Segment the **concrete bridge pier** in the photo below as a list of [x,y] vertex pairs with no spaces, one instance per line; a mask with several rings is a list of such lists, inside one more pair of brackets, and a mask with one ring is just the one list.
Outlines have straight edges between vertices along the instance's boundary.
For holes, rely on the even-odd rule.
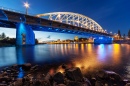
[[16,28],[16,45],[35,45],[35,35],[31,27],[28,25],[24,23],[17,23]]
[[94,44],[109,44],[113,43],[113,38],[111,37],[96,37],[94,40]]

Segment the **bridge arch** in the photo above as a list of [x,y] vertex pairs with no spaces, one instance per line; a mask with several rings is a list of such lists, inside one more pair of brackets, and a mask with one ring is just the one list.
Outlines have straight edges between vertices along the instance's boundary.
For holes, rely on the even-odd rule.
[[105,29],[104,31],[103,29],[97,22],[90,18],[81,14],[70,12],[50,12],[52,13],[47,13],[35,15],[38,17],[47,18],[49,20],[57,21],[62,23],[69,24],[80,27],[87,29],[94,30],[100,32],[106,33]]

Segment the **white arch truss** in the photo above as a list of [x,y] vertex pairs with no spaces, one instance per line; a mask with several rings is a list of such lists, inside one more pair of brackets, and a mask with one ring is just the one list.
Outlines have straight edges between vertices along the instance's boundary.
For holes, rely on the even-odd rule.
[[105,32],[105,30],[103,30],[103,28],[96,22],[92,19],[88,17],[81,14],[69,12],[54,12],[50,13],[40,14],[36,15],[38,17],[42,17],[46,18],[50,20],[57,21],[63,23],[70,24],[75,26],[80,27],[87,29],[89,29],[101,32]]

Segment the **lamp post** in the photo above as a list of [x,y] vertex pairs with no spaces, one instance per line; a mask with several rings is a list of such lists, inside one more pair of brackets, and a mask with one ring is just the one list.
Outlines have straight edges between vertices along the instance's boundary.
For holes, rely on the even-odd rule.
[[28,9],[30,4],[27,2],[25,2],[24,5],[26,9],[26,16],[28,13]]

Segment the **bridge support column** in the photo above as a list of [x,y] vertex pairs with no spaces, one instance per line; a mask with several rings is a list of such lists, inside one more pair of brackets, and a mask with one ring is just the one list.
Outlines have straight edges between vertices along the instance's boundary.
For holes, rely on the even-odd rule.
[[94,44],[109,44],[113,43],[113,38],[109,37],[98,37],[94,39]]
[[35,35],[32,29],[29,25],[27,25],[24,23],[18,23],[16,26],[16,45],[34,45],[35,43]]

